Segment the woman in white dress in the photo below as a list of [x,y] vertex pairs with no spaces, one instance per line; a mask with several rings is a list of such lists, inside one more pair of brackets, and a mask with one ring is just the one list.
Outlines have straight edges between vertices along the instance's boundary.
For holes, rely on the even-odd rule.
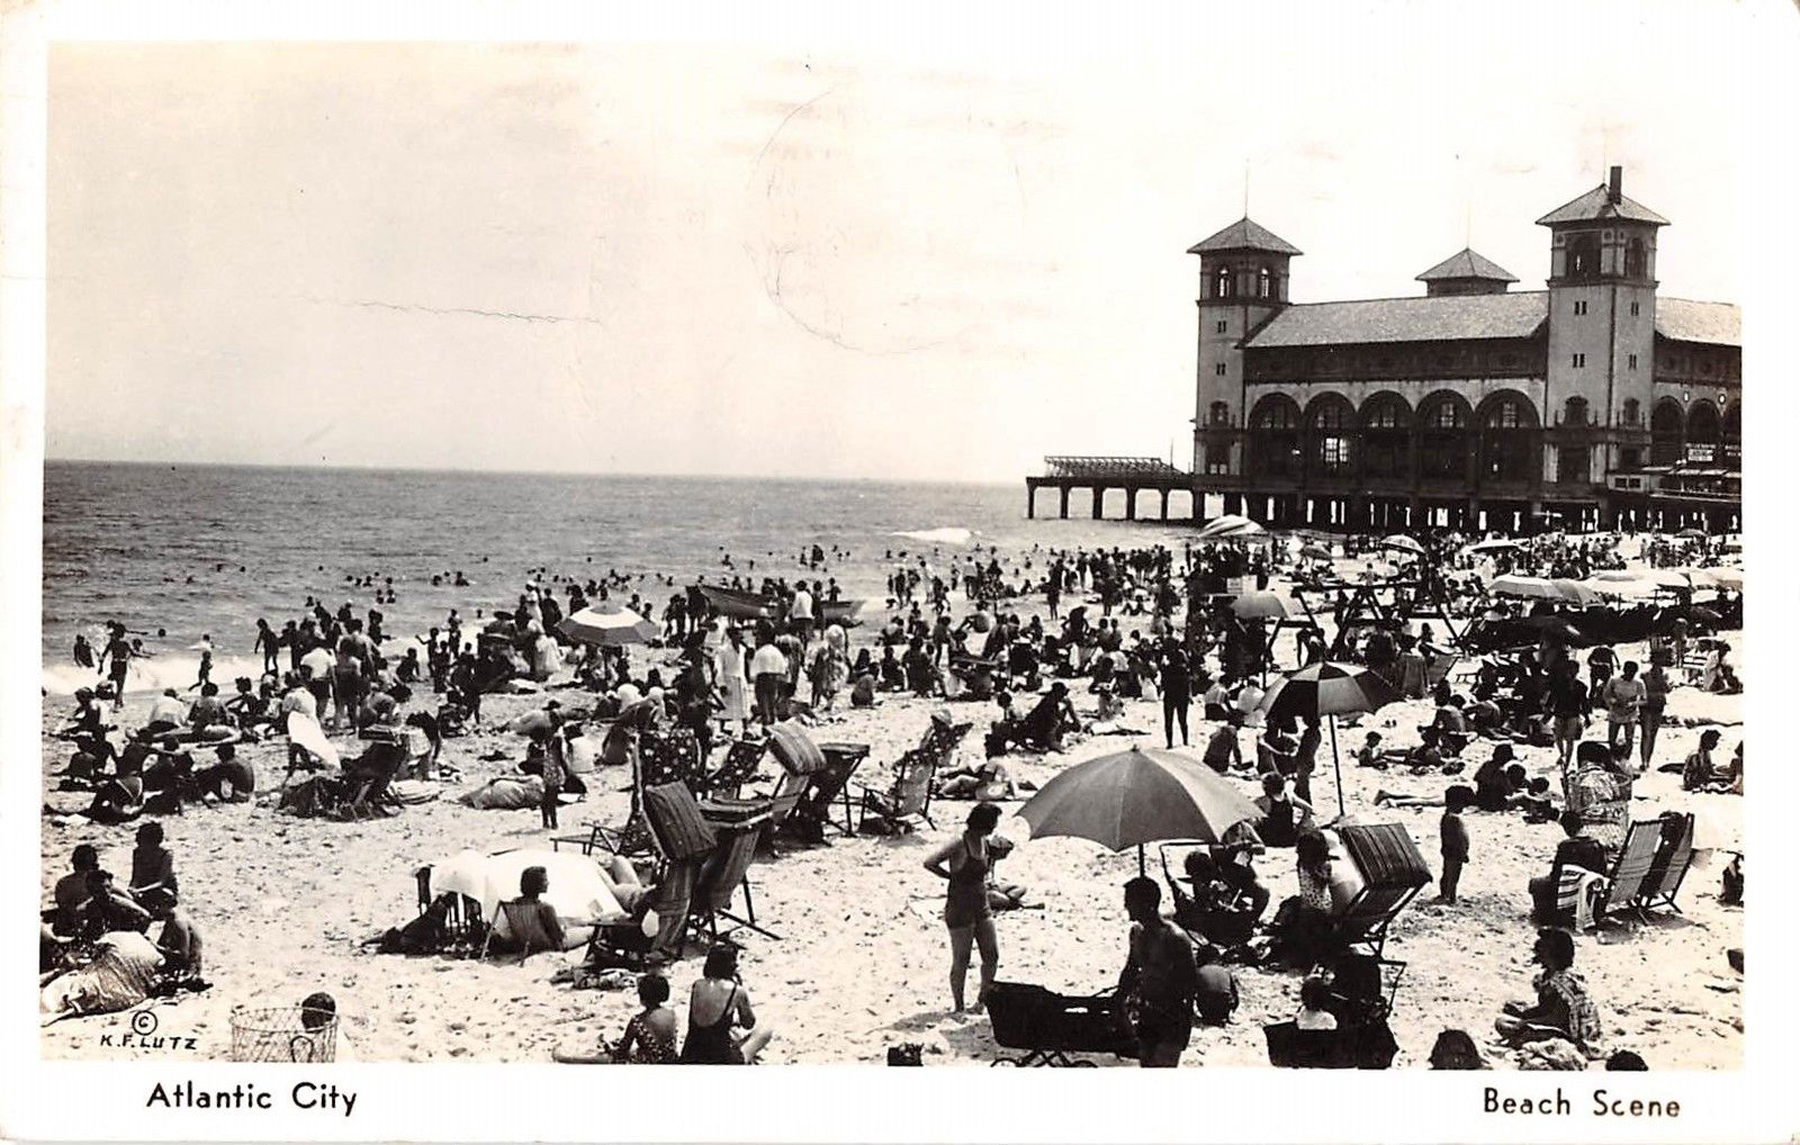
[[744,648],[740,628],[730,627],[716,655],[716,678],[722,701],[721,717],[728,728],[734,720],[738,723],[740,732],[747,730],[749,717],[749,701]]

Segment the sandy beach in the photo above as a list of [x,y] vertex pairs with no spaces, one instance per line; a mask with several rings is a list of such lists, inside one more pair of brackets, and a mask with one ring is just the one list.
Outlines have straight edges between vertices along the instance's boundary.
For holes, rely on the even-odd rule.
[[[463,772],[438,798],[382,820],[347,823],[276,813],[272,797],[285,769],[285,740],[239,749],[259,775],[252,805],[196,806],[163,820],[182,881],[186,911],[204,933],[210,991],[155,1005],[162,1032],[193,1037],[193,1049],[158,1050],[174,1057],[224,1059],[233,1007],[293,1004],[316,989],[333,993],[360,1060],[546,1062],[557,1048],[587,1050],[618,1035],[637,1003],[631,990],[577,990],[550,979],[580,953],[491,962],[374,954],[362,941],[417,914],[414,870],[469,848],[489,851],[545,845],[552,835],[582,834],[589,819],[615,825],[626,818],[628,771],[610,766],[590,775],[587,800],[563,808],[560,832],[540,828],[537,810],[479,811],[455,803],[454,795],[517,766],[526,741],[496,728],[547,700],[543,694],[486,698],[487,730],[446,741],[443,759]],[[756,863],[750,870],[757,920],[781,939],[741,931],[743,975],[760,1017],[778,1030],[764,1061],[881,1063],[890,1045],[922,1043],[927,1064],[987,1065],[999,1053],[985,1016],[950,1013],[940,882],[920,867],[926,853],[959,829],[971,803],[933,801],[934,827],[896,837],[849,837]],[[1497,1068],[1511,1065],[1512,1053],[1496,1049],[1491,1026],[1505,999],[1530,996],[1532,936],[1526,880],[1545,872],[1562,829],[1511,813],[1467,815],[1473,850],[1456,906],[1430,904],[1430,888],[1393,926],[1385,956],[1406,962],[1392,1017],[1400,1068],[1422,1068],[1439,1031],[1467,1029]],[[1727,965],[1726,949],[1743,946],[1741,909],[1718,903],[1720,858],[1692,869],[1677,898],[1682,913],[1578,937],[1576,961],[1598,1000],[1609,1046],[1637,1051],[1654,1068],[1736,1068],[1743,1052],[1742,977]],[[1109,854],[1080,839],[1028,841],[998,868],[1001,879],[1026,885],[1033,908],[999,915],[1000,979],[1082,994],[1110,989],[1125,958],[1128,927],[1119,888],[1137,869],[1135,854]],[[1402,822],[1436,869],[1438,809],[1387,810],[1373,805],[1376,790],[1435,796],[1452,780],[1351,766],[1363,730],[1382,730],[1389,746],[1412,745],[1433,708],[1423,699],[1391,705],[1339,734],[1346,809],[1363,822]],[[1240,967],[1242,1005],[1229,1027],[1197,1029],[1182,1065],[1266,1066],[1262,1025],[1292,1017],[1301,975]],[[937,701],[885,694],[877,708],[830,713],[813,729],[814,738],[868,743],[873,749],[857,779],[872,783],[920,736]],[[1637,781],[1631,819],[1644,821],[1671,809],[1701,816],[1699,845],[1741,850],[1741,798],[1682,792],[1679,776],[1651,770]],[[1737,745],[1740,697],[1674,690],[1655,763],[1681,760],[1695,747],[1701,725],[1725,725],[1725,750]],[[1134,701],[1122,722],[1143,734],[1082,737],[1061,755],[1011,757],[1013,779],[1041,785],[1064,766],[1136,743],[1162,747],[1159,704]],[[45,818],[42,839],[44,898],[78,843],[95,843],[108,870],[127,870],[133,829]],[[41,1049],[52,1060],[128,1056],[100,1039],[129,1029],[130,1013],[65,1020],[42,1030]],[[66,711],[53,697],[45,711],[44,803],[62,811],[86,806],[87,794],[54,789],[70,745],[49,736]],[[1270,851],[1257,865],[1276,902],[1296,891],[1292,851]],[[977,725],[960,752],[977,754],[995,705],[965,702],[952,710]],[[1554,748],[1519,747],[1520,762],[1556,787]],[[692,955],[669,969],[678,1015],[702,960]],[[1324,756],[1313,790],[1322,811],[1337,806]],[[1016,802],[1006,804],[1000,834],[1026,839]],[[149,698],[133,696],[117,723],[141,724]],[[1197,750],[1215,725],[1196,718],[1191,737]],[[1644,646],[1619,645],[1620,658],[1646,660]],[[1466,756],[1477,763],[1487,752],[1478,739]],[[509,762],[479,759],[498,748]],[[1027,616],[1043,602],[1018,602]]]

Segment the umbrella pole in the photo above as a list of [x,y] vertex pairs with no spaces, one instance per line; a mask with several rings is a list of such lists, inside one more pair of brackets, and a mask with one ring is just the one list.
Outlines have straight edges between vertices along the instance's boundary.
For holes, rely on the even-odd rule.
[[1140,843],[1137,848],[1139,863],[1139,876],[1144,878],[1146,874],[1145,855],[1145,850],[1144,845]]
[[1339,807],[1340,817],[1345,814],[1345,807],[1342,783],[1341,762],[1336,732],[1335,715],[1328,715],[1328,721],[1330,730],[1334,762],[1334,769]]

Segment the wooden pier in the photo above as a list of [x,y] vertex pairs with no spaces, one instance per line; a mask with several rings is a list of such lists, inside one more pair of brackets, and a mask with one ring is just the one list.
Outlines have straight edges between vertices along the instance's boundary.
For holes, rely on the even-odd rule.
[[1193,476],[1158,458],[1114,456],[1049,456],[1044,459],[1046,472],[1040,476],[1027,476],[1027,517],[1035,519],[1036,495],[1040,488],[1055,488],[1059,495],[1059,518],[1068,519],[1071,490],[1082,488],[1091,489],[1091,515],[1094,520],[1103,519],[1104,494],[1111,489],[1122,489],[1126,495],[1125,520],[1137,520],[1137,496],[1143,490],[1156,490],[1159,495],[1158,520],[1170,520],[1170,493],[1176,491],[1189,492],[1192,506],[1187,519],[1199,519],[1201,502],[1194,488]]

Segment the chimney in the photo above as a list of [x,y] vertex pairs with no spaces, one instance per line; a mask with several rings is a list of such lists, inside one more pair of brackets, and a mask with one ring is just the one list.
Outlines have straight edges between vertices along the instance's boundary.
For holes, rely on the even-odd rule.
[[1612,166],[1609,171],[1608,201],[1616,205],[1622,200],[1622,166]]

